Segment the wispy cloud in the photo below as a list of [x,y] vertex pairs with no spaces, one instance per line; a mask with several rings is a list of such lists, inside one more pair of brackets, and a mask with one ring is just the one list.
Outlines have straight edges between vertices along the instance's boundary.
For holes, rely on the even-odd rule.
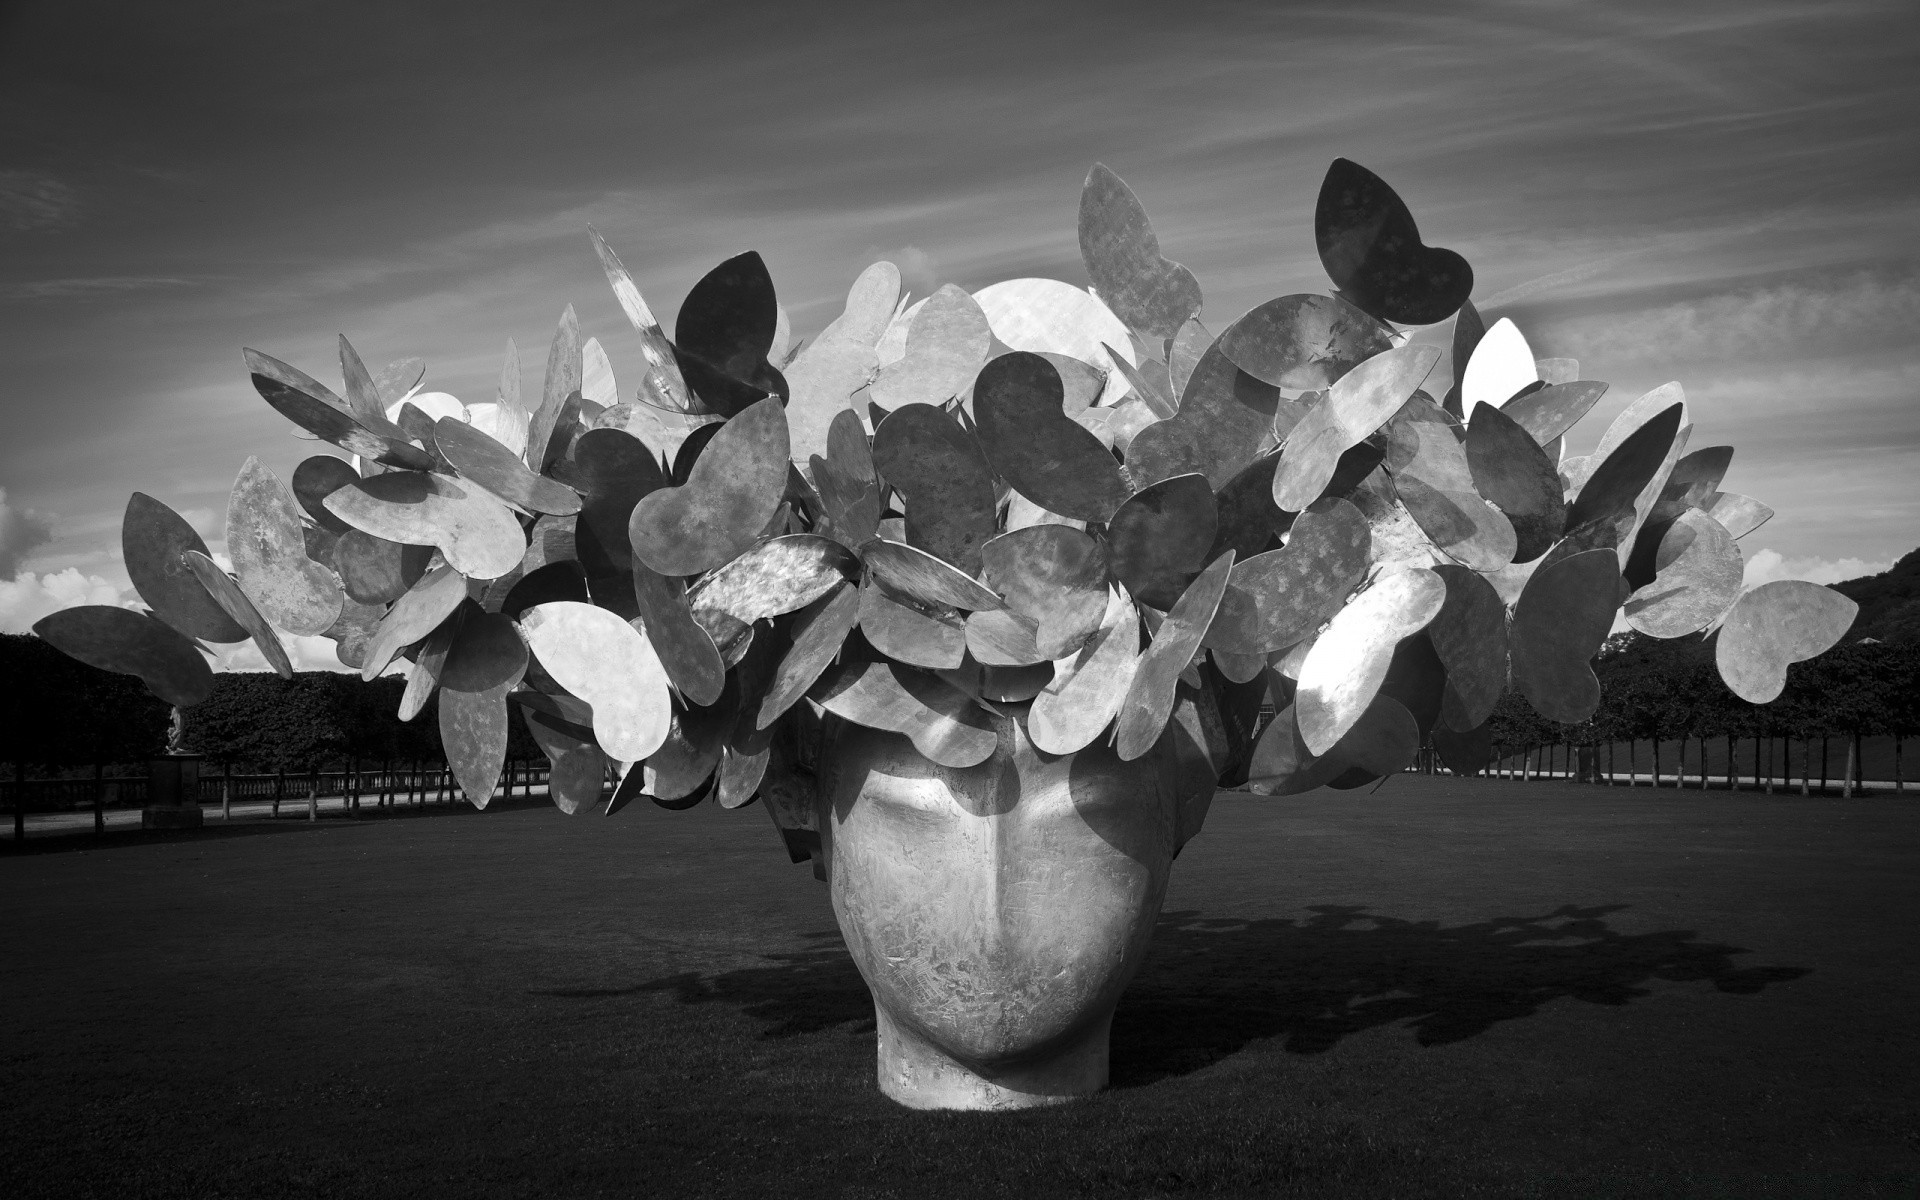
[[1594,361],[1629,361],[1650,354],[1675,362],[1778,360],[1826,354],[1848,349],[1879,350],[1908,347],[1920,325],[1920,275],[1862,271],[1748,284],[1632,311],[1542,321],[1538,337],[1551,351]]
[[0,488],[0,580],[13,580],[19,575],[21,565],[28,554],[52,539],[51,520],[43,514],[8,503],[6,488]]
[[[0,113],[31,115],[44,157],[0,175],[0,233],[32,227],[62,235],[7,238],[0,478],[64,519],[36,569],[99,570],[128,487],[217,511],[239,459],[257,452],[284,476],[309,452],[248,389],[236,348],[249,344],[334,380],[333,335],[344,331],[370,361],[424,355],[431,384],[471,399],[491,394],[505,337],[516,337],[533,390],[556,316],[571,301],[627,379],[637,352],[581,232],[590,220],[614,243],[668,329],[686,289],[717,261],[748,247],[763,251],[799,334],[819,330],[867,261],[894,257],[916,292],[1037,273],[1082,281],[1074,219],[1080,178],[1095,159],[1126,176],[1154,216],[1163,247],[1201,277],[1210,329],[1274,295],[1328,288],[1312,242],[1313,197],[1332,156],[1363,161],[1402,191],[1428,240],[1469,255],[1491,316],[1509,308],[1542,355],[1572,354],[1615,388],[1583,430],[1663,379],[1685,381],[1701,422],[1695,442],[1740,442],[1735,470],[1782,513],[1767,531],[1783,554],[1878,557],[1911,545],[1912,347],[1920,271],[1911,130],[1920,119],[1920,78],[1910,68],[1920,17],[1914,4],[1714,0],[1668,5],[1197,0],[1168,5],[817,6],[800,18],[713,6],[580,0],[568,17],[476,0],[457,19],[390,5],[377,38],[327,5],[129,9],[103,28],[74,6],[34,5],[37,37],[0,46]],[[296,60],[246,52],[267,42],[302,46]]]
[[105,276],[50,279],[0,284],[0,300],[15,301],[31,301],[73,299],[91,300],[114,295],[168,288],[191,287],[204,281],[172,276]]
[[27,170],[0,170],[0,231],[17,233],[65,227],[75,223],[81,210],[81,203],[76,190],[60,180],[49,175]]
[[1875,561],[1852,557],[1822,559],[1817,557],[1787,558],[1772,549],[1761,549],[1746,561],[1744,572],[1744,584],[1749,587],[1770,581],[1795,579],[1824,584],[1830,584],[1883,572],[1891,567],[1892,559]]

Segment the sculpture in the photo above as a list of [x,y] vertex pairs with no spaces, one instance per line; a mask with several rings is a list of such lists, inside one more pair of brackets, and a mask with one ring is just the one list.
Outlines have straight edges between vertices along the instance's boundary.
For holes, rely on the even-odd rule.
[[[1486,764],[1488,714],[1509,685],[1552,719],[1582,721],[1600,699],[1590,661],[1621,606],[1633,627],[1663,638],[1715,629],[1724,680],[1755,703],[1778,696],[1787,666],[1834,644],[1853,620],[1852,601],[1809,583],[1772,583],[1743,592],[1739,538],[1771,516],[1759,502],[1720,490],[1731,448],[1685,451],[1692,427],[1677,383],[1628,405],[1588,457],[1563,458],[1564,434],[1606,391],[1565,360],[1537,361],[1509,320],[1486,329],[1470,302],[1472,271],[1460,254],[1423,244],[1408,208],[1377,175],[1338,159],[1319,193],[1315,237],[1337,293],[1281,295],[1210,334],[1194,274],[1163,256],[1144,209],[1119,177],[1097,165],[1083,187],[1079,238],[1093,288],[1031,278],[908,300],[890,263],[861,274],[840,317],[796,352],[759,255],[732,257],[693,286],[669,340],[611,247],[591,237],[645,359],[639,387],[622,399],[605,352],[562,315],[537,406],[523,404],[512,343],[494,403],[421,392],[418,359],[373,374],[341,338],[343,395],[269,355],[245,351],[255,388],[294,424],[356,456],[308,458],[287,484],[249,459],[227,509],[230,577],[172,509],[136,492],[122,528],[129,574],[151,613],[91,605],[53,614],[35,631],[78,659],[142,676],[163,700],[191,706],[212,686],[199,641],[253,640],[283,676],[292,668],[274,631],[327,635],[367,678],[408,659],[407,719],[437,693],[442,742],[465,795],[484,808],[502,769],[511,704],[553,762],[552,798],[568,814],[597,802],[613,770],[612,814],[642,794],[665,808],[764,801],[796,862],[812,860],[877,1004],[882,1089],[916,1107],[1015,1107],[1083,1096],[1106,1082],[1106,1026],[1157,915],[1171,862],[1223,781],[1269,795],[1364,785],[1405,767],[1425,738],[1465,773]],[[1451,319],[1454,384],[1438,398],[1424,387],[1442,355],[1397,327]]]

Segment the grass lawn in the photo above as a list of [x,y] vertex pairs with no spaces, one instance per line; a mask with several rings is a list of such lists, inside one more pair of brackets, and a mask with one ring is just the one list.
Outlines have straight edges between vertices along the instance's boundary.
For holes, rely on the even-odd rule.
[[850,1196],[1920,1196],[1920,804],[1402,778],[1380,790],[1272,800],[1225,795],[1179,862],[1152,956],[1115,1020],[1111,1091],[1060,1109],[1004,1115],[908,1113],[875,1091],[870,1003],[833,926],[824,887],[787,861],[763,812],[632,808],[609,820],[532,808],[209,829],[192,836],[52,840],[1,861],[0,1196]]

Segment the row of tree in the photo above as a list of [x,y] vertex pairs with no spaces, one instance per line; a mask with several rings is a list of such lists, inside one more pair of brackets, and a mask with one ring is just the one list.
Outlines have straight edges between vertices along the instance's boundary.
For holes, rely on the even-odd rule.
[[1611,638],[1594,665],[1604,696],[1593,719],[1571,727],[1542,718],[1517,694],[1504,696],[1491,721],[1493,743],[1512,749],[1557,744],[1590,745],[1633,741],[1709,737],[1790,737],[1798,739],[1885,734],[1904,735],[1920,731],[1920,643],[1855,642],[1838,646],[1819,658],[1789,667],[1785,692],[1771,704],[1754,705],[1732,695],[1718,676],[1710,643],[1696,637],[1665,642],[1631,633]]
[[[1491,722],[1492,741],[1510,754],[1529,747],[1712,737],[1820,738],[1838,735],[1910,734],[1920,727],[1920,642],[1852,642],[1790,669],[1785,693],[1771,705],[1752,705],[1732,695],[1718,677],[1709,643],[1697,638],[1662,642],[1633,633],[1611,639],[1594,665],[1603,685],[1603,701],[1593,719],[1573,727],[1547,721],[1513,692],[1504,697]],[[365,682],[344,673],[308,672],[286,681],[266,672],[220,675],[210,700],[187,713],[185,747],[237,772],[299,772],[381,762],[440,761],[437,715],[432,703],[409,723],[396,719],[403,682],[392,677]],[[98,764],[139,764],[164,745],[170,710],[130,677],[105,673],[72,661],[32,636],[0,636],[0,676],[10,683],[0,694],[0,749],[17,770],[43,776]],[[538,759],[540,752],[516,714],[509,757]]]
[[[209,700],[185,712],[184,749],[206,755],[211,762],[244,774],[342,769],[351,763],[442,761],[434,702],[408,723],[396,719],[404,681],[389,676],[365,683],[356,676],[330,672],[302,672],[289,681],[265,672],[220,674]],[[31,635],[0,635],[0,677],[9,685],[0,690],[0,753],[16,773],[41,778],[85,770],[98,763],[141,771],[146,759],[164,748],[171,714],[168,706],[150,695],[138,679],[85,667]],[[539,758],[539,749],[516,714],[510,726],[509,757],[519,759]]]

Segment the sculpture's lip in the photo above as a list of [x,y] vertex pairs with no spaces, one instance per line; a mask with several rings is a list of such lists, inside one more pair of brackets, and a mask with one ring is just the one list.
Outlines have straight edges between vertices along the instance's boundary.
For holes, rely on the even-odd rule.
[[978,1070],[993,1070],[1047,1057],[1054,1049],[1083,1035],[1090,1026],[1106,1018],[1108,1010],[1105,1006],[1081,1004],[1064,1014],[1065,1019],[1020,1024],[1026,1018],[1010,1012],[1000,1021],[992,1020],[993,1014],[963,1014],[948,1020],[928,1021],[925,1014],[885,1005],[894,1022],[909,1028],[949,1056]]
[[878,1007],[885,1009],[893,1020],[952,1057],[978,1069],[999,1068],[1046,1056],[1055,1048],[1083,1035],[1091,1024],[1107,1018],[1143,956],[1144,939],[1117,928],[1089,934],[1085,954],[1024,960],[1009,956],[990,963],[948,959],[937,972],[926,969],[934,956],[919,959],[873,955],[856,946],[853,953]]
[[991,920],[973,921],[959,903],[943,903],[939,893],[888,888],[871,876],[852,880],[835,863],[835,909],[850,949],[876,999],[899,1020],[958,1058],[982,1064],[1012,1062],[1074,1035],[1116,1002],[1143,954],[1164,889],[1164,871],[1157,882],[1147,873],[1079,876],[1056,892],[1026,890],[1015,903],[994,904]]

